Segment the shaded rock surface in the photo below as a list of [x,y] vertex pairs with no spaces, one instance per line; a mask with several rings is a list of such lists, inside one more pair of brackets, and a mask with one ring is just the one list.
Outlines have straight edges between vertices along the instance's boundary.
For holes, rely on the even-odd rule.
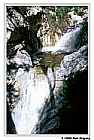
[[8,102],[7,105],[7,125],[6,130],[7,134],[16,134],[17,133],[16,130],[15,125],[13,121],[9,107]]
[[63,83],[60,89],[59,87],[58,94],[55,99],[55,105],[53,109],[51,108],[51,104],[48,100],[45,104],[43,111],[40,116],[39,122],[36,127],[35,132],[35,133],[40,134],[87,134],[88,132],[88,72],[87,67],[86,69],[80,72],[79,71],[72,75],[66,80],[65,79]]

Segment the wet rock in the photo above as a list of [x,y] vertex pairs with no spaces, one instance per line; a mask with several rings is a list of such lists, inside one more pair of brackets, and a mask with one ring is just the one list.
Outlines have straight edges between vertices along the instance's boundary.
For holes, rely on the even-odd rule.
[[86,68],[88,64],[88,47],[86,46],[82,46],[84,47],[81,47],[78,51],[73,53],[69,55],[67,55],[65,56],[63,61],[61,63],[61,68],[58,70],[57,75],[57,79],[63,79],[61,80],[65,79],[66,76],[66,78],[72,73],[74,73],[78,71],[83,71],[85,68],[86,70]]

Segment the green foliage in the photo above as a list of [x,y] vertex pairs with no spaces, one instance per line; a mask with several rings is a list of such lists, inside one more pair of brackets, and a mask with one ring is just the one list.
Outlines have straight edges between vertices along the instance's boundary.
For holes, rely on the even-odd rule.
[[52,29],[53,27],[53,26],[57,29],[58,26],[59,28],[62,32],[64,28],[68,26],[69,26],[70,22],[68,18],[69,18],[67,14],[68,14],[68,12],[74,11],[75,14],[82,16],[84,14],[84,10],[88,8],[87,6],[57,6],[53,7],[46,7],[44,8],[48,10],[48,11],[47,15],[49,24]]

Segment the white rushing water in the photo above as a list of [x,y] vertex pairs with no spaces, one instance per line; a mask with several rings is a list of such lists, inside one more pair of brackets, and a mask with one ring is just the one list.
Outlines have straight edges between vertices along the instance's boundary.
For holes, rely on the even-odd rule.
[[77,48],[74,48],[78,46],[75,46],[75,43],[80,32],[80,27],[78,27],[74,29],[73,30],[66,33],[62,36],[61,37],[59,41],[58,41],[54,47],[43,47],[42,52],[53,52],[54,53],[59,51],[64,52],[71,52]]
[[41,108],[43,105],[45,101],[45,100],[49,95],[49,86],[47,80],[45,76],[41,78],[40,76],[40,80],[35,77],[35,73],[33,69],[29,69],[31,70],[28,72],[22,72],[21,70],[17,72],[16,79],[18,80],[20,87],[20,100],[13,112],[12,115],[16,128],[18,134],[31,134],[31,133],[34,128],[34,127],[38,121],[39,111],[40,113]]

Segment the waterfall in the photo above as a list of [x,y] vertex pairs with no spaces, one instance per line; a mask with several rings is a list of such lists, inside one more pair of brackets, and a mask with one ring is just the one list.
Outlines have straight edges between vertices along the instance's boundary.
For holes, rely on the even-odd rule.
[[32,67],[29,72],[23,72],[22,74],[22,70],[18,70],[17,74],[16,75],[16,79],[19,83],[20,87],[20,100],[16,106],[12,113],[12,117],[15,124],[16,128],[18,134],[31,134],[35,126],[38,121],[38,117],[42,107],[46,99],[49,95],[49,85],[48,85],[46,76],[38,77],[37,78],[35,72]]
[[[16,106],[12,112],[12,117],[18,134],[28,134],[34,133],[34,131],[35,127],[38,122],[39,116],[45,102],[48,97],[49,99],[50,93],[49,82],[46,75],[42,74],[38,75],[35,68],[32,68],[30,67],[29,71],[24,71],[23,68],[19,68],[15,78],[17,82],[18,81],[20,89],[20,99]],[[70,31],[68,29],[67,33],[65,33],[57,43],[55,47],[44,47],[42,50],[42,52],[48,52],[50,51],[54,53],[58,52],[58,51],[62,53],[62,52],[67,53],[72,52],[76,50],[80,47],[79,44],[79,40],[78,40],[80,32],[80,27],[76,27]],[[24,55],[24,58],[23,56],[20,52],[14,59],[15,62],[23,65],[23,63],[26,64],[32,65],[32,63],[30,60],[29,56]],[[52,72],[49,69],[48,74],[48,76],[52,84],[53,84]],[[57,70],[56,73],[58,74]]]
[[64,33],[64,35],[62,35],[60,39],[56,44],[54,47],[43,47],[42,52],[55,52],[53,53],[57,52],[61,52],[65,54],[66,53],[72,52],[76,50],[80,47],[79,45],[79,41],[81,40],[78,39],[80,32],[81,28],[79,27],[75,27],[74,29],[70,29],[66,31],[68,32]]

